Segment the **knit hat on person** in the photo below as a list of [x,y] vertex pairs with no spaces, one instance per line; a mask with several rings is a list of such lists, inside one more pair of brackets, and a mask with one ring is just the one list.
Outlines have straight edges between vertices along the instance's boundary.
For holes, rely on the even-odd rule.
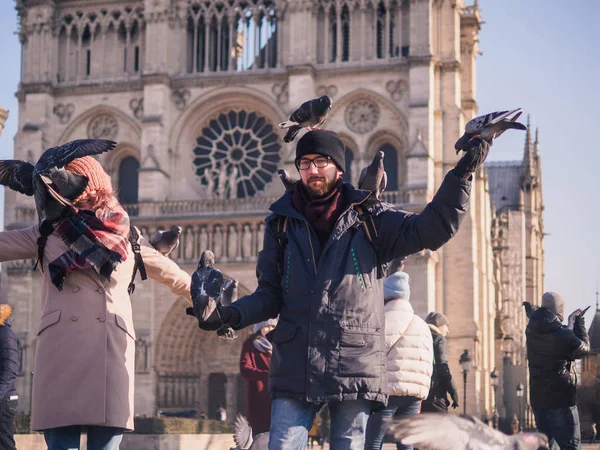
[[397,271],[386,277],[383,283],[384,293],[384,300],[403,299],[408,301],[410,300],[410,296],[409,275],[405,272]]
[[253,332],[256,333],[260,331],[263,328],[267,326],[276,326],[278,321],[278,319],[274,318],[276,319],[270,319],[266,321],[261,322],[254,324],[253,328]]
[[562,296],[554,292],[547,292],[543,294],[541,306],[547,308],[560,318],[561,323],[565,315],[564,314],[565,302]]
[[449,325],[449,321],[447,317],[442,313],[438,312],[430,312],[425,319],[426,323],[434,325],[439,328],[440,327],[445,325]]
[[112,192],[112,188],[111,179],[99,162],[89,155],[75,159],[66,166],[67,170],[88,177],[88,184],[83,194],[94,195],[98,192]]
[[330,157],[336,165],[341,171],[345,171],[345,146],[343,142],[335,132],[328,130],[317,129],[319,130],[310,131],[304,134],[297,144],[296,149],[296,162],[304,156],[311,154],[319,154]]

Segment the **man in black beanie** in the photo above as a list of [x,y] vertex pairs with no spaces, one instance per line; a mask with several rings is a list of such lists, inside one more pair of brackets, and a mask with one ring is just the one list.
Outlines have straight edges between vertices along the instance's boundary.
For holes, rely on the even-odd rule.
[[[269,449],[304,450],[314,418],[322,404],[328,403],[331,417],[330,446],[332,450],[363,450],[366,425],[370,412],[383,408],[388,399],[385,360],[383,282],[380,265],[425,249],[438,249],[454,235],[466,213],[473,171],[485,161],[489,146],[483,139],[475,138],[469,144],[465,155],[446,177],[432,201],[418,214],[394,210],[390,205],[370,200],[371,192],[356,189],[340,179],[345,169],[344,144],[334,132],[323,130],[308,131],[297,143],[295,163],[301,180],[269,208],[274,213],[267,217],[263,247],[257,262],[258,287],[255,292],[220,310],[222,320],[236,330],[281,315],[273,334],[273,349],[269,379],[272,408]],[[370,240],[363,221],[370,221],[376,232]],[[199,321],[208,330],[210,325]]]

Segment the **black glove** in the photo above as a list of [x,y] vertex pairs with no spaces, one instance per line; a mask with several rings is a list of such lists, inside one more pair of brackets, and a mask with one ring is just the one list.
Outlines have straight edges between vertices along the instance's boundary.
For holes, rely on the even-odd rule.
[[458,397],[457,393],[452,393],[454,394],[451,394],[452,399],[452,403],[451,407],[455,409],[459,407],[458,398]]
[[208,331],[220,330],[223,326],[232,327],[236,326],[239,322],[241,318],[240,313],[234,308],[221,306],[220,302],[218,301],[215,309],[206,320],[202,319],[204,308],[200,308],[197,303],[196,305],[186,308],[186,314],[196,317],[198,321],[199,328]]
[[453,171],[454,175],[466,180],[483,164],[488,154],[490,146],[485,140],[480,137],[473,137],[466,145],[464,149],[465,153],[463,157],[458,161]]

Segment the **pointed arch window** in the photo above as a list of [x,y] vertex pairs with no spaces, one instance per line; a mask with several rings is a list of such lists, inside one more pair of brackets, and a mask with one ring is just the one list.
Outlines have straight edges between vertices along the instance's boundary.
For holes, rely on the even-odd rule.
[[118,171],[118,198],[121,204],[134,204],[138,203],[139,170],[140,166],[139,162],[134,156],[127,156],[120,163]]

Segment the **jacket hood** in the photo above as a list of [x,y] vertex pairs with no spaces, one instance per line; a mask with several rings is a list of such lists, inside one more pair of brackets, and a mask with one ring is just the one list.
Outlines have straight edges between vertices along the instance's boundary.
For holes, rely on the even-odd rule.
[[561,323],[558,319],[556,314],[549,309],[545,307],[541,307],[533,312],[529,322],[527,328],[538,333],[549,333],[554,331],[562,327]]

